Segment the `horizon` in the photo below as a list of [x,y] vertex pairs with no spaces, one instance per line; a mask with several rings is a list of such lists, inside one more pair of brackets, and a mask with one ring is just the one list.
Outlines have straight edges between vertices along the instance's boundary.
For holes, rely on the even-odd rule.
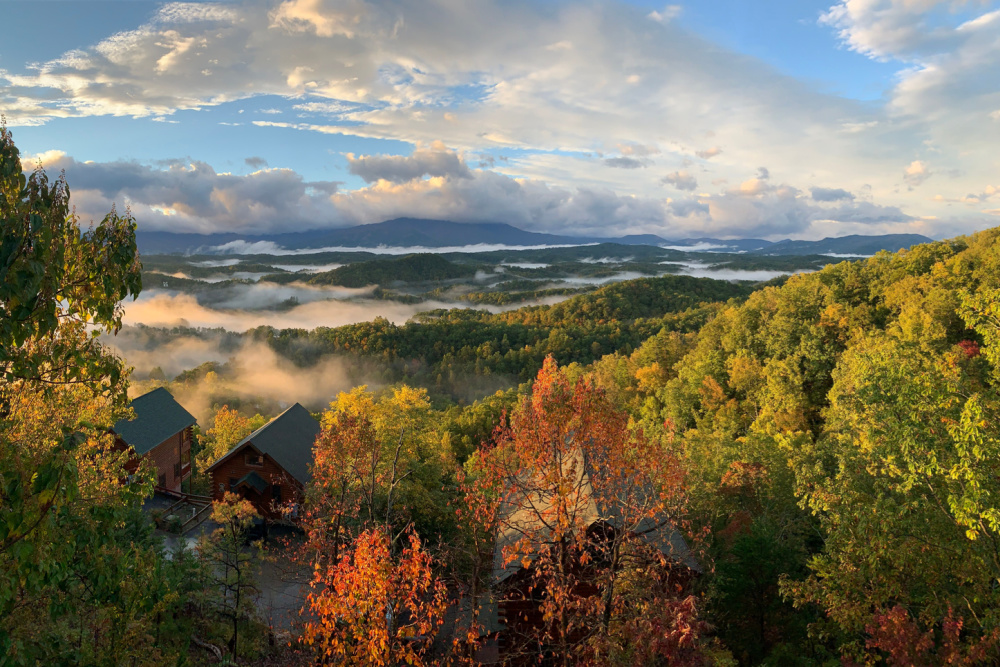
[[39,162],[52,172],[65,171],[82,219],[100,219],[113,203],[130,206],[143,231],[257,235],[342,228],[406,217],[466,223],[500,222],[531,232],[601,239],[649,233],[670,240],[696,237],[810,240],[903,232],[944,239],[997,225],[1000,212],[999,159],[989,138],[1000,138],[1000,83],[987,75],[1000,66],[1000,2],[779,0],[751,7],[734,0],[671,4],[641,0],[584,3],[481,0],[471,4],[308,0],[167,3],[144,0],[6,3],[5,19],[13,29],[0,48],[0,104],[29,168]]

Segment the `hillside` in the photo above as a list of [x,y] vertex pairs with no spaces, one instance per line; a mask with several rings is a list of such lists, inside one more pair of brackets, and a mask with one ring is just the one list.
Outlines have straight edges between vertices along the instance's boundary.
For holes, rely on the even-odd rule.
[[921,244],[934,242],[930,238],[916,234],[890,234],[892,235],[871,236],[853,235],[834,238],[828,238],[818,241],[802,241],[784,240],[753,251],[757,254],[770,255],[801,255],[822,254],[868,256],[884,250],[892,252]]
[[451,280],[475,276],[476,268],[453,263],[436,254],[415,254],[393,259],[377,259],[345,266],[315,275],[308,282],[315,285],[335,285],[347,287],[364,287],[370,285],[379,285],[386,286],[397,282],[410,283]]

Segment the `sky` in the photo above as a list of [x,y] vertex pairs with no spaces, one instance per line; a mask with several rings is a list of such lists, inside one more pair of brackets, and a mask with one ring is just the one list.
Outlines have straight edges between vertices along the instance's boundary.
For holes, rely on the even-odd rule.
[[84,220],[101,218],[113,204],[130,206],[142,230],[266,233],[369,224],[401,216],[471,222],[504,222],[532,231],[598,236],[652,233],[668,239],[699,237],[814,239],[851,234],[918,233],[941,239],[1000,224],[1000,0],[700,0],[696,2],[436,0],[253,0],[215,3],[199,2],[0,0],[0,106],[27,168],[65,171],[78,212]]

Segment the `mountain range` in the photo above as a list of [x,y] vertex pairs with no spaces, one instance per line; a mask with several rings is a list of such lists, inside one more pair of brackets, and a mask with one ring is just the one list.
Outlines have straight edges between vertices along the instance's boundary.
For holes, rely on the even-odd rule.
[[784,241],[774,242],[758,239],[723,240],[712,238],[695,238],[672,240],[650,234],[609,237],[566,236],[526,231],[504,223],[461,223],[439,220],[399,218],[383,222],[343,228],[255,235],[231,233],[198,234],[140,230],[136,237],[142,254],[267,254],[268,250],[300,251],[325,248],[347,248],[408,247],[439,248],[483,245],[513,247],[617,243],[627,245],[649,245],[701,251],[779,255],[835,254],[869,255],[882,250],[895,250],[930,241],[927,237],[911,234],[876,236],[851,236],[813,241]]

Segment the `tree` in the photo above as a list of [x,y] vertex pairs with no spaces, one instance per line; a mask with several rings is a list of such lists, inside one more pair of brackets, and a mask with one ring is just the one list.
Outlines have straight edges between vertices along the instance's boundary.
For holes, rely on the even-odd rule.
[[540,599],[541,624],[521,623],[522,649],[534,652],[542,645],[561,664],[621,661],[643,664],[656,658],[678,664],[697,660],[699,627],[694,598],[678,591],[691,555],[674,534],[684,520],[683,472],[675,460],[641,431],[629,428],[629,419],[584,377],[572,385],[549,356],[531,390],[496,437],[497,445],[482,455],[478,484],[468,502],[483,509],[484,516],[495,516],[499,537],[496,578],[513,582],[522,577],[528,589],[508,591],[507,596],[531,595]]
[[222,501],[213,502],[212,520],[221,526],[211,534],[202,538],[199,548],[202,557],[208,561],[213,585],[221,592],[217,605],[217,612],[231,623],[232,633],[229,643],[230,653],[234,662],[238,656],[240,624],[252,618],[256,612],[255,598],[259,593],[254,574],[254,554],[244,549],[248,531],[258,514],[251,503],[228,491]]
[[213,427],[209,429],[203,450],[198,456],[199,469],[204,470],[227,453],[244,438],[265,424],[267,420],[259,414],[249,418],[243,416],[236,410],[224,405],[216,412],[213,423]]
[[[20,630],[31,631],[31,616],[58,586],[68,586],[74,546],[64,538],[68,529],[85,527],[111,547],[109,528],[121,520],[119,513],[150,488],[141,484],[117,489],[107,483],[124,478],[123,458],[111,455],[106,429],[124,415],[127,381],[123,361],[101,344],[98,333],[117,331],[121,324],[121,300],[139,293],[141,282],[133,217],[111,211],[99,225],[83,232],[69,202],[69,188],[62,176],[52,184],[40,167],[26,178],[10,132],[0,123],[0,518],[0,654],[10,661],[32,661],[31,651],[42,648],[17,635]],[[68,613],[68,609],[55,604],[48,609],[52,620]]]
[[444,584],[434,576],[432,559],[415,533],[409,530],[406,545],[397,557],[393,556],[388,531],[381,527],[364,530],[337,563],[317,568],[312,586],[318,590],[308,596],[308,609],[317,619],[305,624],[304,641],[315,648],[322,660],[339,664],[381,667],[400,664],[417,665],[432,664],[425,661],[433,640],[443,622],[448,603]]

